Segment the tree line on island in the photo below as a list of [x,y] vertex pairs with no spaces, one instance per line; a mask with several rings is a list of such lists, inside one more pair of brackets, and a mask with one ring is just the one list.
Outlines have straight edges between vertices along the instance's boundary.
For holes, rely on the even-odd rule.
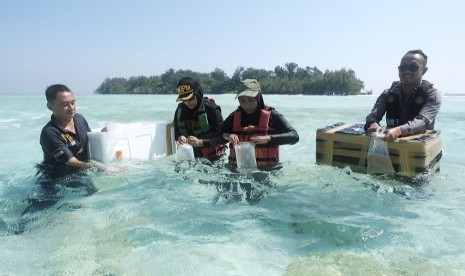
[[[344,68],[333,71],[327,70],[323,72],[316,67],[300,67],[295,63],[291,62],[281,66],[275,66],[274,71],[261,69],[238,67],[230,78],[222,69],[216,68],[210,73],[204,73],[194,72],[190,70],[178,70],[170,69],[158,76],[151,76],[149,77],[141,76],[126,78],[108,78],[96,89],[95,93],[100,94],[172,94],[176,93],[176,86],[178,82],[182,77],[189,76],[199,79],[205,94],[213,94],[236,93],[240,85],[242,80],[250,78],[257,79],[261,86],[262,90],[267,94],[287,94],[294,95],[298,94],[309,95],[354,95],[361,94],[364,87],[364,82],[357,78],[353,70]],[[373,94],[370,90],[362,94]]]

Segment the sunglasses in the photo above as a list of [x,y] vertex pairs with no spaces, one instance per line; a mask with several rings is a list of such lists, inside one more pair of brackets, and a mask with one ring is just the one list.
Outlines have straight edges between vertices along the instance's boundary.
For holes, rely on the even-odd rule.
[[399,71],[402,72],[409,70],[411,72],[417,72],[419,69],[419,65],[415,63],[411,63],[409,64],[401,64],[398,68]]

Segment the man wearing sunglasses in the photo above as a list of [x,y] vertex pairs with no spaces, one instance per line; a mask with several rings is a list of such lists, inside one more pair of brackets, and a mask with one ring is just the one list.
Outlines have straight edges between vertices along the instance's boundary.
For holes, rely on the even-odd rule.
[[401,136],[407,136],[425,132],[427,130],[434,129],[435,118],[439,111],[441,104],[441,94],[432,84],[425,80],[421,80],[428,69],[427,64],[427,56],[420,50],[410,50],[402,58],[398,68],[400,81],[393,82],[392,86],[381,94],[378,98],[371,112],[366,118],[365,130],[369,133],[374,132],[383,132],[380,122],[386,113],[386,118],[387,130],[384,132],[386,140],[392,141]]

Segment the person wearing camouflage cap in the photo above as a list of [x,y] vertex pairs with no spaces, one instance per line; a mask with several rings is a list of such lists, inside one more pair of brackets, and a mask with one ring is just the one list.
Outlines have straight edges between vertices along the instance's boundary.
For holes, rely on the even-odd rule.
[[264,105],[261,86],[256,79],[246,79],[242,81],[242,86],[236,96],[239,102],[239,107],[226,118],[221,128],[221,132],[222,138],[230,144],[230,154],[228,158],[229,165],[233,170],[237,165],[235,151],[234,147],[241,142],[250,142],[255,144],[255,154],[257,163],[257,167],[261,170],[274,170],[282,167],[279,158],[279,146],[286,144],[296,144],[299,140],[299,136],[296,130],[292,126],[284,117],[272,107]]

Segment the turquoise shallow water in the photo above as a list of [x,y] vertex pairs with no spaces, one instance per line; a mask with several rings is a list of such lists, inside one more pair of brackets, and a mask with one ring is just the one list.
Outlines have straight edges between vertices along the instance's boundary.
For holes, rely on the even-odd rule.
[[[37,191],[34,185],[35,165],[42,157],[38,140],[41,128],[50,119],[43,95],[0,95],[0,236],[0,275],[66,275],[264,275],[301,274],[306,271],[314,275],[340,271],[346,274],[355,274],[358,269],[369,273],[435,275],[460,275],[465,273],[465,190],[462,183],[465,176],[464,161],[465,97],[446,97],[435,127],[443,132],[443,154],[440,173],[436,174],[426,186],[414,188],[395,180],[375,178],[341,169],[315,164],[315,129],[339,122],[360,123],[376,99],[370,96],[337,97],[265,95],[265,101],[285,115],[298,131],[301,139],[299,143],[281,147],[283,167],[280,173],[271,176],[268,184],[256,188],[263,192],[263,198],[252,205],[243,200],[240,191],[220,194],[215,183],[232,182],[224,169],[203,164],[177,164],[173,156],[150,161],[130,161],[117,164],[127,169],[124,173],[113,175],[92,174],[92,179],[99,191],[91,196],[84,196],[78,190],[68,189],[62,192],[63,197],[53,208],[35,215],[22,235],[9,234],[8,228],[17,224],[21,213],[27,205],[27,198],[36,196]],[[79,112],[86,117],[93,129],[112,122],[171,121],[176,105],[175,96],[77,95]],[[214,96],[225,117],[238,105],[233,95]],[[244,177],[233,181],[244,182],[252,181]]]

